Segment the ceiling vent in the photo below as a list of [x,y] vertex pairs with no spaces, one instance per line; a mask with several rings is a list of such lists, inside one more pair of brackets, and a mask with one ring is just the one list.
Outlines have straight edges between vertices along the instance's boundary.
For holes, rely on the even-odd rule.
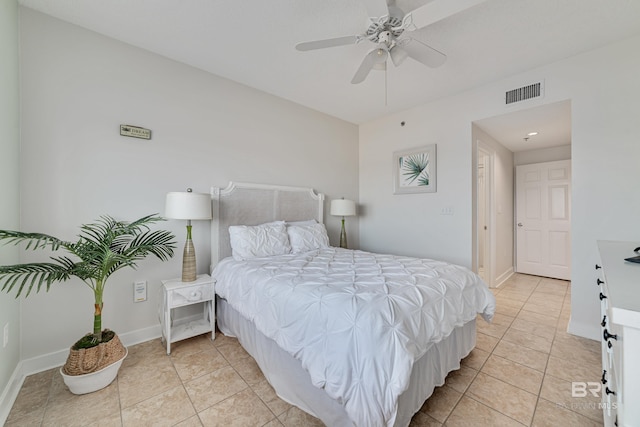
[[507,105],[518,102],[526,100],[543,96],[544,87],[543,82],[538,82],[526,86],[511,90],[506,92],[505,97],[505,104]]

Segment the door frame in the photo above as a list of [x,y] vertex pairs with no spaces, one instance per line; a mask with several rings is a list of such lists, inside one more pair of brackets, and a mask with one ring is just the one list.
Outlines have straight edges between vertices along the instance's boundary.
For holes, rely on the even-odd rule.
[[[478,139],[476,142],[475,159],[473,163],[474,199],[474,245],[473,268],[475,272],[479,272],[480,242],[480,234],[484,225],[488,225],[488,229],[485,235],[484,266],[485,280],[490,287],[495,287],[495,279],[496,261],[495,257],[496,245],[496,224],[495,201],[495,158],[496,154],[493,148]],[[479,162],[481,157],[486,157],[487,161],[484,166],[485,172],[485,224],[479,224],[479,196],[480,196],[478,175],[479,173]]]

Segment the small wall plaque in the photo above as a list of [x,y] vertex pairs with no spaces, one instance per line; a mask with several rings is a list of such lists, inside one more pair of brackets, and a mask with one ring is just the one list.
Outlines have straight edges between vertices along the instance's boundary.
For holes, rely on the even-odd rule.
[[120,135],[130,137],[145,139],[150,140],[151,138],[151,130],[139,127],[128,125],[120,125]]

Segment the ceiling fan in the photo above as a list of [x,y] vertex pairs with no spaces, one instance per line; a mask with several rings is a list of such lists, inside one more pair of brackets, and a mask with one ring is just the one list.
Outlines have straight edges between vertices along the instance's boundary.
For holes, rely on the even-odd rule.
[[384,0],[363,0],[369,16],[369,24],[363,34],[305,42],[296,45],[296,50],[305,51],[355,44],[367,40],[377,45],[364,58],[351,81],[353,85],[364,81],[372,69],[386,70],[386,64],[389,57],[395,66],[399,66],[408,56],[429,67],[435,68],[443,64],[446,60],[446,55],[420,41],[406,35],[406,33],[424,27],[487,0],[434,0],[408,13],[404,12],[395,5],[395,0],[390,0],[389,4]]

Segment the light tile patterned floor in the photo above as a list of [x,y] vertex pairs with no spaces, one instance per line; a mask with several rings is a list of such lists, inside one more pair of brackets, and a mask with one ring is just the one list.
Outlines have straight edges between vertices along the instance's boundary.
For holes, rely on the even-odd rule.
[[[571,398],[571,381],[599,381],[601,371],[599,343],[565,333],[570,311],[570,287],[568,282],[516,274],[495,293],[497,300],[497,313],[492,325],[478,319],[477,347],[463,360],[461,369],[450,373],[444,386],[437,388],[413,419],[410,426],[602,426],[602,413],[597,408],[597,399]],[[159,339],[132,346],[116,380],[106,389],[88,395],[74,396],[67,391],[57,370],[52,370],[30,376],[26,379],[5,426],[293,426],[319,426],[321,422],[279,399],[266,381],[253,360],[234,339],[218,335],[214,343],[202,336],[173,345],[171,357],[167,357]]]

